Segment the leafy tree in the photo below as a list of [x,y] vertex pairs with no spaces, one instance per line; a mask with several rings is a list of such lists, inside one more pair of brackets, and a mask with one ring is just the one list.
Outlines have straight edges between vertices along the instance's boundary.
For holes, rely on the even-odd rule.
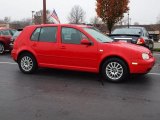
[[71,23],[76,24],[83,23],[84,21],[85,16],[85,12],[80,6],[76,5],[71,9],[71,11],[68,17],[68,21]]
[[97,5],[95,6],[97,6],[96,10],[97,14],[108,27],[109,32],[111,33],[111,31],[114,25],[118,22],[123,18],[123,14],[127,12],[129,10],[128,6],[129,0],[97,0]]

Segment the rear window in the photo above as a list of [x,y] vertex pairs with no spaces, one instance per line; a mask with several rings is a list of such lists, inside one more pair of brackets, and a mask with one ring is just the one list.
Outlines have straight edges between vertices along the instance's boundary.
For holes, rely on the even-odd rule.
[[10,34],[9,30],[4,30],[0,32],[2,33],[1,34],[5,36],[9,36]]
[[37,28],[33,33],[31,37],[31,40],[34,41],[50,42],[56,42],[57,27],[43,27],[41,28]]
[[117,34],[124,35],[122,34],[127,35],[141,35],[142,34],[142,30],[141,29],[133,28],[123,28],[121,29],[116,29],[111,33],[113,34]]

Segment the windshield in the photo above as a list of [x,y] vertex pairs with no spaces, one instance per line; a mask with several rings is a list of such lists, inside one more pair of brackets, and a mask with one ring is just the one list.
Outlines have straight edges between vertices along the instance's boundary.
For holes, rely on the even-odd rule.
[[119,29],[115,29],[112,33],[113,34],[115,34],[124,35],[122,34],[127,35],[141,35],[142,32],[141,29],[133,28],[123,28]]
[[103,34],[100,32],[98,32],[100,31],[95,29],[95,28],[82,28],[94,38],[98,41],[101,42],[105,43],[106,42],[112,42],[113,40],[107,36]]

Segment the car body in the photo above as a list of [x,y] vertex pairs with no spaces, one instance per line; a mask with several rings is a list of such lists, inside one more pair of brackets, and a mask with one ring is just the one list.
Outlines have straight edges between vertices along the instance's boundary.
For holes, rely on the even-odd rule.
[[94,27],[82,25],[58,24],[35,25],[26,27],[14,42],[14,46],[11,54],[14,60],[18,63],[20,70],[24,73],[31,73],[35,72],[37,68],[42,67],[64,69],[80,71],[84,71],[98,73],[102,74],[104,78],[112,82],[119,82],[126,79],[129,74],[136,73],[141,73],[143,74],[149,72],[153,66],[155,62],[155,58],[153,57],[151,52],[147,48],[128,43],[114,42],[112,39],[96,30]]
[[16,31],[15,29],[5,28],[0,28],[0,54],[3,54],[5,51],[10,50],[11,50],[10,45],[9,46],[11,38],[14,34]]
[[14,42],[17,37],[19,36],[22,31],[22,29],[18,30],[17,30],[11,38],[10,43],[11,44],[9,44],[11,49],[13,49]]
[[154,46],[154,42],[152,38],[149,35],[147,31],[144,27],[132,27],[134,26],[128,28],[124,27],[126,28],[117,28],[114,30],[113,31],[110,36],[110,37],[116,41],[120,41],[127,42],[135,44],[144,46],[150,49],[151,50],[153,50]]

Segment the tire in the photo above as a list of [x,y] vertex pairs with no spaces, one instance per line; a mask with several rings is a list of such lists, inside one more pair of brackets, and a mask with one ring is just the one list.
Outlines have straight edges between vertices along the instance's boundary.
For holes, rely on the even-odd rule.
[[21,55],[20,56],[18,59],[18,64],[20,69],[23,73],[28,74],[34,73],[37,69],[38,67],[37,62],[34,56],[28,53],[25,53]]
[[0,54],[3,54],[5,50],[4,44],[0,43]]
[[154,45],[154,44],[150,42],[149,44],[149,48],[152,52],[153,51]]
[[129,70],[127,64],[122,60],[118,58],[111,58],[107,60],[106,60],[102,66],[101,72],[104,78],[105,79],[109,81],[110,82],[118,83],[123,81],[126,80],[126,79],[129,75]]

